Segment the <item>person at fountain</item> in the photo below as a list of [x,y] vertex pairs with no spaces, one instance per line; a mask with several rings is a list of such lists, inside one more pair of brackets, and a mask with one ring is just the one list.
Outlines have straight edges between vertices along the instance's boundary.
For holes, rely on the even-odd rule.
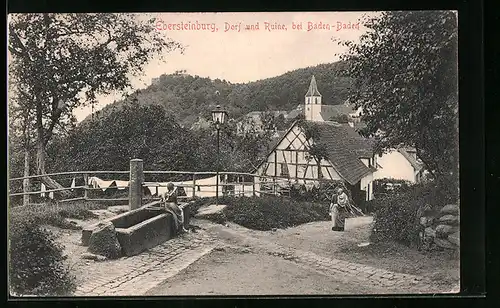
[[347,195],[342,188],[338,188],[337,193],[332,196],[330,207],[330,213],[332,221],[333,226],[332,227],[332,231],[344,231],[345,225],[345,220],[347,216],[347,210],[349,200]]
[[177,187],[172,183],[167,183],[167,190],[162,196],[162,202],[164,205],[166,211],[171,213],[174,219],[175,230],[179,232],[187,232],[184,225],[184,215],[183,211],[179,206],[177,198]]

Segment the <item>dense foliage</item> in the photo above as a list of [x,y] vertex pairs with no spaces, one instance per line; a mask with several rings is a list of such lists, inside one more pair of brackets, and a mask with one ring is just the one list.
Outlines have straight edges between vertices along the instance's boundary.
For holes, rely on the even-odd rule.
[[198,147],[193,145],[197,140],[181,127],[167,114],[163,108],[157,105],[140,105],[137,101],[132,101],[120,108],[108,114],[106,118],[95,121],[83,123],[74,129],[67,137],[56,140],[48,150],[50,161],[51,170],[63,170],[67,171],[84,170],[128,170],[131,158],[140,158],[144,160],[147,169],[163,168],[175,165],[179,170],[190,169],[191,165],[197,161],[195,158],[197,154],[194,150]]
[[452,203],[456,204],[458,201],[458,192],[454,187],[449,185],[449,179],[442,179],[434,181],[423,184],[414,185],[399,193],[389,194],[384,197],[381,197],[369,202],[375,213],[375,222],[374,231],[371,236],[374,241],[387,240],[395,240],[410,245],[414,245],[418,243],[421,227],[419,223],[419,215],[425,206],[429,206],[431,210],[437,209],[447,204]]
[[452,173],[457,177],[458,161],[458,27],[456,11],[411,11],[405,12],[393,11],[381,13],[364,21],[364,26],[369,30],[362,35],[359,42],[339,42],[348,46],[349,52],[341,57],[350,64],[345,73],[356,80],[348,99],[363,110],[362,119],[368,124],[362,133],[377,137],[379,150],[410,146],[415,147],[419,158],[426,164],[426,169],[438,177]]
[[[48,146],[49,170],[54,172],[88,170],[128,170],[130,159],[137,158],[143,159],[145,170],[213,171],[217,165],[217,152],[216,131],[213,126],[191,130],[178,124],[169,112],[160,104],[145,104],[137,99],[130,99],[120,107],[93,121],[82,122],[65,137],[57,138]],[[272,135],[271,131],[257,131],[250,125],[250,129],[239,134],[236,121],[230,120],[220,129],[220,170],[241,171],[249,172],[266,154]],[[148,176],[148,180],[162,180],[158,177]],[[111,175],[112,179],[120,179],[118,175]],[[129,176],[124,175],[123,181]]]
[[16,294],[20,295],[59,296],[70,295],[76,289],[75,278],[70,273],[65,263],[66,258],[63,254],[63,250],[61,246],[57,244],[52,233],[40,227],[37,221],[30,219],[28,215],[24,215],[11,219],[9,226],[9,281],[11,290]]

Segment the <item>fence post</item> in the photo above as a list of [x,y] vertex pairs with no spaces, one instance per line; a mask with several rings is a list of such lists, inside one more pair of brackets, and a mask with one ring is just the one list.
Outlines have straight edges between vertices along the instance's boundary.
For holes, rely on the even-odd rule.
[[[30,196],[31,195],[27,194],[29,190],[30,182],[29,178],[25,178],[24,180],[23,178],[23,193],[25,193],[23,196],[23,206],[28,206],[30,202]],[[28,177],[29,175],[29,152],[26,150],[24,154],[24,177]]]
[[193,181],[193,186],[192,184],[193,190],[192,196],[194,200],[196,197],[196,173],[193,173],[192,179]]
[[256,189],[255,176],[253,176],[252,179],[253,179],[252,182],[252,193],[253,197],[256,197]]
[[129,190],[129,209],[132,210],[142,207],[142,197],[143,191],[142,187],[144,178],[143,171],[143,160],[139,159],[131,159],[130,162]]
[[84,175],[84,199],[87,200],[88,198],[88,189],[89,185],[88,180],[88,175],[86,172]]

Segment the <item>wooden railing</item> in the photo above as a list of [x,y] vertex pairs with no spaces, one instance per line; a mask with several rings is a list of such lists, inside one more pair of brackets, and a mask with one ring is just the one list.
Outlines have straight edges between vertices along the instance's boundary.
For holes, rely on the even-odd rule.
[[[47,195],[63,191],[72,191],[72,197],[65,199],[54,194],[53,202],[60,203],[82,200],[89,201],[126,201],[130,203],[132,194],[140,194],[141,203],[144,196],[148,197],[143,192],[151,187],[156,187],[156,191],[170,181],[175,182],[177,187],[182,187],[187,194],[178,198],[183,199],[194,199],[200,197],[210,197],[215,196],[216,184],[209,181],[218,173],[214,172],[168,171],[141,171],[140,180],[140,191],[131,192],[131,182],[137,181],[137,175],[132,170],[132,160],[131,169],[126,171],[111,171],[107,170],[85,171],[73,171],[13,178],[9,179],[9,201],[12,202],[12,198],[23,196],[37,197],[43,194]],[[291,180],[240,172],[219,172],[219,196],[259,196],[267,194],[277,195],[282,191],[282,187],[288,185]],[[49,176],[60,183],[73,181],[83,183],[78,185],[53,189],[40,190],[26,189],[26,185],[19,185],[23,191],[12,191],[12,184],[21,181],[29,180],[33,185],[33,180],[41,184],[41,178]],[[106,188],[90,186],[89,181],[92,177],[98,177],[106,174],[105,181],[128,181],[128,186],[111,186]],[[108,189],[126,190],[129,197],[116,198],[112,196],[107,198],[101,198],[93,196],[92,192],[102,190],[104,195]],[[170,179],[166,181],[147,181],[143,178],[154,176],[180,175],[189,180],[177,181]],[[126,175],[128,179],[108,179],[113,175]],[[31,202],[33,198],[23,198],[23,206],[36,203]],[[152,201],[161,199],[155,191],[148,199]],[[46,197],[41,199],[40,205],[47,201]]]

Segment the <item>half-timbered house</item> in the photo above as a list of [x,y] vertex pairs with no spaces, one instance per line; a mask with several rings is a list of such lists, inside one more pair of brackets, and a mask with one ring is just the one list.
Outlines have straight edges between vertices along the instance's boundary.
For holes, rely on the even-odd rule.
[[[373,196],[372,182],[376,164],[376,158],[373,152],[372,145],[370,141],[362,137],[348,124],[341,124],[330,121],[325,121],[322,117],[322,98],[317,86],[316,81],[313,75],[308,91],[305,96],[304,109],[304,120],[314,125],[317,133],[315,137],[307,139],[304,127],[299,120],[293,123],[271,150],[266,159],[257,167],[256,174],[281,179],[287,179],[291,182],[302,183],[317,183],[321,180],[343,180],[351,190],[352,196],[360,201],[365,200],[371,200]],[[310,151],[314,144],[321,144],[326,155],[319,161]]]

